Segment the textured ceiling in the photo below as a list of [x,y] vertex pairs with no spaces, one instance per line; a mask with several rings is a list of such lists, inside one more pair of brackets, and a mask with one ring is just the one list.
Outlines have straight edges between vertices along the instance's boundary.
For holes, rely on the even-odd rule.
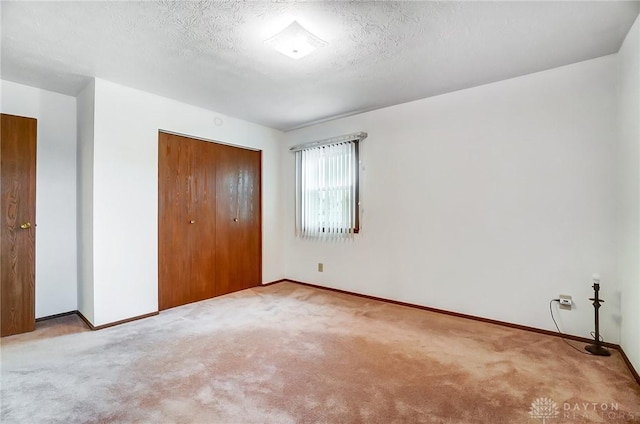
[[[75,96],[91,77],[98,77],[283,130],[331,118],[440,94],[585,60],[616,52],[639,11],[640,3],[624,1],[586,2],[289,2],[187,1],[129,2],[2,2],[1,78]],[[329,44],[303,59],[293,60],[266,47],[262,42],[295,20]]]

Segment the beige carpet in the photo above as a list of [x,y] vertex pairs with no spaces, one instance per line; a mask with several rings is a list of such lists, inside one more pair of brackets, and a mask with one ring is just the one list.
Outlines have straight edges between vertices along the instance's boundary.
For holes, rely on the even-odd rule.
[[287,283],[280,283],[168,310],[158,316],[103,330],[70,334],[3,338],[1,350],[1,423],[97,423],[101,422],[204,423],[527,423],[640,423],[640,390],[616,351],[610,358],[592,357],[576,352],[556,338]]

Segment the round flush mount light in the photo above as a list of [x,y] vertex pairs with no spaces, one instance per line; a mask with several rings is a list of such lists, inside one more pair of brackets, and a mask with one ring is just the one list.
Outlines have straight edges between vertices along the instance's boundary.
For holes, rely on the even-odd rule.
[[290,25],[272,37],[264,41],[266,45],[283,54],[294,59],[299,59],[308,55],[318,48],[327,45],[325,41],[316,36],[300,25],[297,21],[293,21]]

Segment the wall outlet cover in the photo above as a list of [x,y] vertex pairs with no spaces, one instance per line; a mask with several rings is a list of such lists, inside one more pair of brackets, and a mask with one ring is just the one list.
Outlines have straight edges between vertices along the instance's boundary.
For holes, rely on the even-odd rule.
[[562,293],[559,297],[560,301],[559,308],[562,309],[567,310],[571,310],[573,305],[572,298],[570,295],[562,295]]

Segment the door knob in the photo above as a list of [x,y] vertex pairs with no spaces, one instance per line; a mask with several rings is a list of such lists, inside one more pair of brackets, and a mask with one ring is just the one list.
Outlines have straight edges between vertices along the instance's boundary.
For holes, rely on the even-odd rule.
[[27,229],[31,228],[31,224],[30,222],[26,222],[20,225],[21,230],[22,229]]
[[195,220],[190,220],[189,224],[190,223],[191,224],[195,224]]

